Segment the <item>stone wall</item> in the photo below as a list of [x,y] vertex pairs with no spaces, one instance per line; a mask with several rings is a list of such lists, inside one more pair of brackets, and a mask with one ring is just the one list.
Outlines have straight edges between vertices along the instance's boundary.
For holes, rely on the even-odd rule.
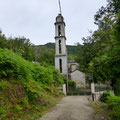
[[85,79],[85,74],[82,72],[78,70],[75,71],[70,74],[71,78],[71,80],[75,81],[77,85],[77,88],[84,87],[85,87],[86,84]]

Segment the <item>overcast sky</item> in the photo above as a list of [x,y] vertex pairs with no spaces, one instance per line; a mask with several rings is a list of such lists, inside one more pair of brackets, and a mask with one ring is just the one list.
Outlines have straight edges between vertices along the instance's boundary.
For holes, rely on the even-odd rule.
[[[16,37],[23,36],[30,39],[32,43],[37,45],[44,44],[50,42],[55,42],[54,38],[55,34],[54,25],[55,19],[59,12],[58,1],[59,0],[0,0],[0,27],[5,35],[8,37],[11,36]],[[93,30],[97,29],[97,27],[94,23],[94,16],[97,11],[101,6],[105,6],[107,4],[105,0],[61,0],[62,8],[62,13],[64,17],[66,24],[66,30],[67,44],[71,44],[71,45],[77,42],[83,43],[82,42],[81,38],[86,36],[89,35],[89,30]]]

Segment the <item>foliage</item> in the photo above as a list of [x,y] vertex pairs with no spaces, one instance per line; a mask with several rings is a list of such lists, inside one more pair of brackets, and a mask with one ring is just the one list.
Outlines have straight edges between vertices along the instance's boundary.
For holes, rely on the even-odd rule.
[[61,85],[61,84],[65,83],[65,77],[61,75],[59,71],[57,70],[53,70],[53,75],[54,85],[57,86]]
[[22,116],[26,116],[26,114],[37,112],[39,112],[39,115],[41,115],[41,111],[45,111],[47,107],[53,101],[49,101],[53,99],[56,100],[54,97],[57,96],[55,95],[60,96],[60,92],[58,94],[57,87],[63,84],[63,76],[56,70],[52,67],[43,67],[38,64],[33,63],[28,61],[24,59],[16,53],[13,53],[12,50],[4,49],[0,49],[0,107],[1,105],[0,112],[0,119],[15,119],[22,118]]
[[[39,62],[41,65],[45,66],[52,65],[53,67],[54,63],[55,47],[55,43],[48,43],[44,45],[40,45],[38,46],[32,44],[29,39],[27,39],[24,37],[19,37],[11,38],[13,37],[5,38],[7,37],[3,34],[2,33],[1,29],[0,31],[0,48],[6,48],[13,51],[14,52],[20,55],[26,59],[26,60]],[[69,60],[73,60],[75,59],[75,55],[77,51],[76,46],[67,45],[68,57]]]
[[52,65],[53,67],[54,63],[54,59],[55,51],[54,49],[49,49],[49,50],[45,48],[42,48],[40,51],[39,56],[37,61],[44,66]]
[[118,0],[108,0],[108,3],[106,7],[101,7],[95,16],[95,24],[98,25],[98,29],[96,31],[92,32],[90,32],[91,34],[91,36],[86,37],[88,38],[83,38],[84,43],[83,44],[83,45],[78,44],[77,46],[78,48],[78,56],[76,59],[80,64],[80,70],[88,74],[91,74],[93,79],[92,79],[95,83],[100,82],[104,83],[106,81],[110,81],[111,83],[111,85],[116,95],[120,96],[120,75],[119,77],[120,71],[120,1]]
[[[67,45],[66,48],[67,46],[67,50],[68,54],[72,54],[72,55],[76,54],[77,51],[76,46],[77,45]],[[44,45],[40,45],[40,48],[53,49],[55,49],[55,43],[48,43]]]
[[68,80],[68,84],[70,92],[72,90],[76,90],[76,83],[72,80]]
[[[40,62],[42,65],[47,65],[45,64],[49,65],[47,64],[54,65],[54,61],[55,49],[55,43],[48,43],[44,45],[34,46],[33,47],[35,51],[35,55],[36,61]],[[76,45],[66,45],[67,49],[68,56],[68,60],[70,60],[74,61],[75,60],[76,52],[77,54],[77,49]]]
[[104,106],[107,112],[108,116],[111,116],[109,117],[113,120],[120,120],[120,97],[116,96],[115,97],[112,93],[112,95],[108,94],[105,94],[108,96],[103,98],[105,98],[104,101],[101,101],[106,103],[102,103],[102,106]]
[[100,97],[99,100],[102,102],[104,102],[103,105],[106,109],[107,107],[107,110],[105,111],[107,111],[109,116],[110,116],[112,120],[119,120],[120,118],[120,97],[116,96],[111,92],[109,91],[104,92]]
[[89,37],[87,38],[83,38],[83,45],[82,45],[78,43],[77,48],[77,53],[76,62],[78,62],[80,66],[80,70],[84,72],[88,72],[88,64],[92,58],[93,54],[92,56],[93,53],[91,48],[92,46],[92,44],[88,42],[91,40],[88,40],[92,38]]
[[107,98],[114,95],[113,93],[109,91],[105,91],[104,93],[100,95],[99,99],[101,102],[105,102],[109,99]]
[[27,60],[31,61],[34,60],[34,48],[33,50],[32,45],[29,39],[24,38],[26,37],[22,37],[16,38],[18,37],[14,38],[10,37],[11,38],[6,38],[4,34],[3,35],[1,30],[0,32],[0,48],[6,48],[13,51],[13,52],[17,53],[22,56]]
[[112,120],[120,120],[120,97],[115,96],[112,96],[108,97],[107,103],[109,111],[109,115],[111,116]]

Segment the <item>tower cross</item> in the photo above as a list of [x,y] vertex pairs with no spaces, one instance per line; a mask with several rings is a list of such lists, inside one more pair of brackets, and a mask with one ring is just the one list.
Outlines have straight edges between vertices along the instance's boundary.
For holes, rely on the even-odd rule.
[[62,14],[61,5],[61,4],[60,0],[58,0],[59,4],[60,14]]

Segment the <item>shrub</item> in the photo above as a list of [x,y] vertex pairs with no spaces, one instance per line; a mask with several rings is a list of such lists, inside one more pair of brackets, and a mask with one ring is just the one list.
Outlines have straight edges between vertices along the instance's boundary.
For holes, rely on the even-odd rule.
[[7,81],[3,80],[0,80],[0,89],[3,90],[4,90],[7,84]]
[[114,84],[113,88],[116,96],[120,96],[120,78],[118,78],[120,77],[116,78],[116,82]]
[[40,66],[36,64],[34,66],[33,74],[32,72],[33,76],[34,79],[42,84],[46,84],[49,85],[54,82],[53,78],[53,74],[52,71],[49,67],[47,68]]
[[109,108],[107,109],[109,109],[109,113],[112,118],[112,120],[120,120],[120,97],[116,96],[109,96],[107,102],[107,104]]
[[53,78],[55,86],[58,86],[64,83],[64,76],[62,76],[58,70],[53,70]]
[[76,88],[76,84],[73,80],[69,80],[68,83],[69,90],[75,90]]
[[[43,67],[39,65],[28,61],[23,59],[22,57],[15,53],[14,53],[10,50],[4,49],[0,49],[0,119],[14,118],[18,117],[25,109],[26,112],[30,110],[32,113],[32,110],[37,111],[39,107],[40,111],[43,104],[49,104],[49,99],[54,99],[54,97],[58,92],[56,87],[62,84],[63,82],[63,77],[58,71],[53,68],[49,66]],[[42,98],[44,101],[41,102]]]
[[50,85],[53,84],[57,86],[63,83],[63,78],[59,72],[53,68],[49,67],[50,66],[46,67],[43,67],[37,64],[35,64],[23,59],[22,57],[16,54],[9,50],[5,49],[0,49],[0,78],[16,79],[18,81],[22,81],[23,84],[23,80],[25,82],[32,81],[36,81],[40,83],[38,84],[43,84],[48,86],[52,86]]
[[0,78],[9,78],[9,79],[13,78],[19,80],[22,78],[25,78],[23,79],[28,80],[32,78],[31,72],[32,66],[33,65],[29,62],[23,59],[23,58],[9,50],[5,49],[0,49]]
[[107,101],[109,96],[113,96],[113,93],[109,91],[105,91],[104,93],[100,95],[99,100],[102,102],[106,102]]

